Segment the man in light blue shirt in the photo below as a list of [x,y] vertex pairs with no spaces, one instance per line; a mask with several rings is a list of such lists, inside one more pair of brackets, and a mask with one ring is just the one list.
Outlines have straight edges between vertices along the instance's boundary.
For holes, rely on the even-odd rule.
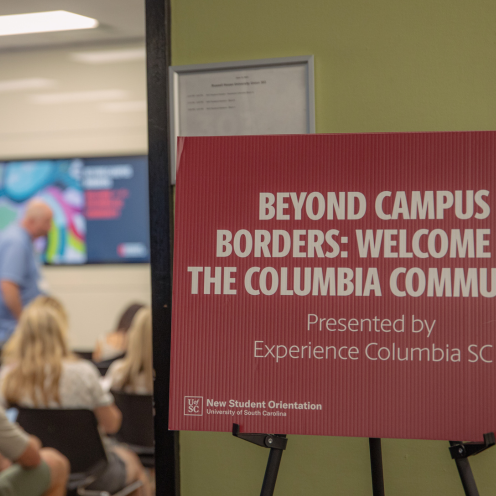
[[33,245],[35,239],[46,236],[50,229],[52,218],[52,212],[49,206],[41,200],[33,199],[28,204],[24,216],[19,225],[12,225],[0,234],[0,344],[5,343],[13,332],[23,307],[40,294],[38,283],[40,277]]

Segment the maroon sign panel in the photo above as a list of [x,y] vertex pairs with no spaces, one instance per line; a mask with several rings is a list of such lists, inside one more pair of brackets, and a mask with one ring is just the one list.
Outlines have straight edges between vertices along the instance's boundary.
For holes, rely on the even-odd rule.
[[174,263],[172,364],[171,369],[170,429],[228,431],[238,422],[242,432],[405,438],[481,440],[484,433],[496,430],[496,224],[496,132],[468,132],[460,133],[426,133],[185,138],[179,142]]

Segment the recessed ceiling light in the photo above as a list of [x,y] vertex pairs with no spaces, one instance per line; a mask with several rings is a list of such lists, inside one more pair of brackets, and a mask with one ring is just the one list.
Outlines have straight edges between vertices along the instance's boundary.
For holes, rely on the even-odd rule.
[[147,103],[143,99],[138,101],[129,101],[109,102],[102,104],[100,108],[104,112],[122,113],[129,112],[137,112],[146,111],[147,107]]
[[32,13],[27,14],[9,15],[0,16],[0,36],[48,32],[96,28],[99,22],[95,19],[65,11],[64,10],[55,11]]
[[30,99],[37,104],[48,104],[71,103],[94,102],[112,100],[119,100],[127,98],[129,94],[128,91],[116,89],[110,90],[96,90],[75,92],[53,93],[34,95]]
[[72,54],[71,56],[75,61],[91,64],[101,64],[125,62],[140,60],[144,60],[146,56],[145,48],[134,48],[130,49],[122,49],[99,51],[77,52]]
[[48,88],[52,87],[56,85],[56,81],[50,79],[40,78],[24,78],[26,79],[8,80],[0,80],[0,92],[6,92],[27,90]]

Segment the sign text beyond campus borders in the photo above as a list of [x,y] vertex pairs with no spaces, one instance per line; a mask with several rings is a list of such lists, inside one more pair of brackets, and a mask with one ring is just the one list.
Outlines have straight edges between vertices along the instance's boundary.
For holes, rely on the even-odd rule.
[[[170,429],[231,431],[233,422],[240,424],[243,431],[356,436],[479,440],[484,432],[494,431],[496,338],[496,267],[491,259],[495,250],[496,132],[419,133],[192,138],[180,138],[176,215]],[[479,412],[475,417],[453,406],[454,398]]]

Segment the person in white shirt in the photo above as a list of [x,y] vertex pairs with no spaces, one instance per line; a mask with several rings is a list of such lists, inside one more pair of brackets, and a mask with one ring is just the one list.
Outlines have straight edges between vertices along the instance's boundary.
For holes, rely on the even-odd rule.
[[125,357],[112,363],[103,381],[107,389],[120,390],[128,393],[141,394],[153,394],[153,388],[152,339],[152,328],[151,309],[147,306],[138,311],[133,320],[129,332],[129,340],[128,349]]

